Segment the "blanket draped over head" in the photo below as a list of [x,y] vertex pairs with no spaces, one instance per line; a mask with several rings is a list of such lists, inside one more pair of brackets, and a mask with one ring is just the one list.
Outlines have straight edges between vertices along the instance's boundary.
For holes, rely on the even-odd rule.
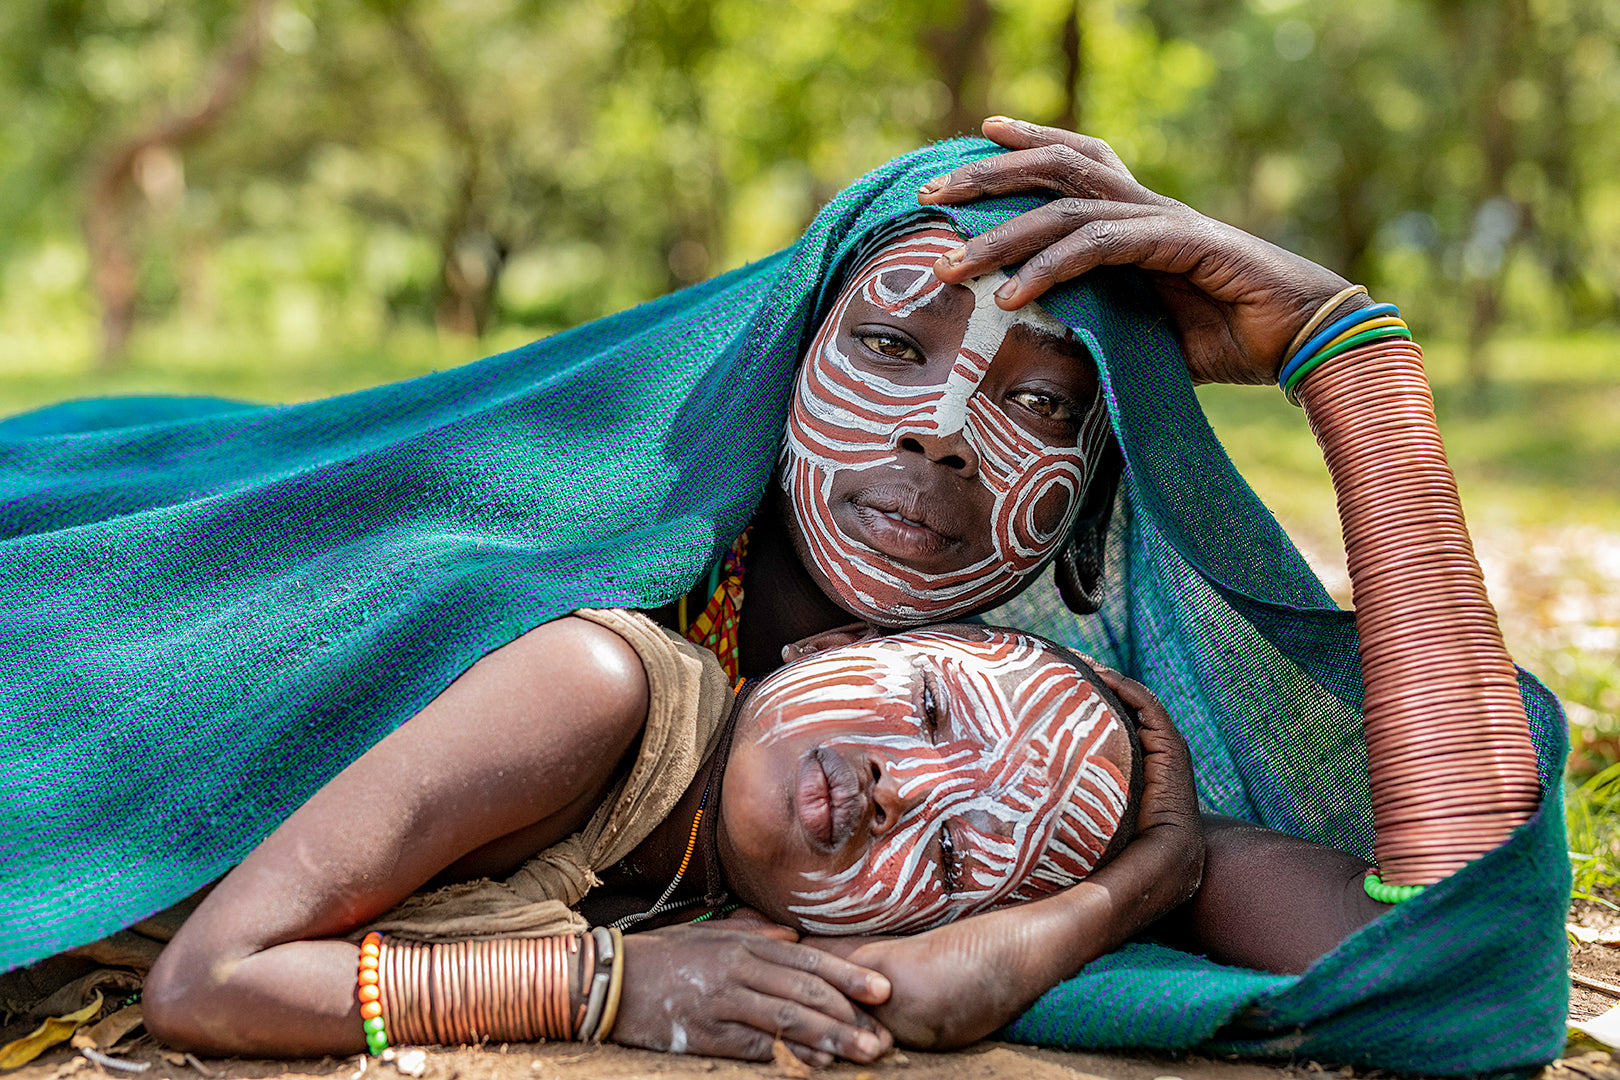
[[[429,701],[480,656],[577,607],[655,607],[682,594],[750,519],[776,460],[795,365],[862,237],[917,209],[916,190],[928,178],[997,150],[985,141],[958,139],[889,162],[836,196],[793,248],[659,300],[460,368],[328,400],[285,406],[168,397],[75,402],[0,421],[0,793],[0,971],[103,935],[170,904],[227,870],[336,772]],[[1110,544],[1108,597],[1099,615],[1074,620],[1042,581],[993,618],[1063,639],[1140,679],[1161,696],[1193,747],[1204,805],[1370,857],[1372,834],[1355,630],[1230,463],[1202,415],[1169,325],[1137,274],[1097,271],[1043,301],[1095,354],[1127,468]],[[1191,1047],[1328,1060],[1436,1075],[1530,1069],[1562,1048],[1567,989],[1562,921],[1569,888],[1559,788],[1565,733],[1558,703],[1528,674],[1521,681],[1541,763],[1543,808],[1502,847],[1365,928],[1298,978],[1234,969],[1153,945],[1130,944],[1050,992],[1008,1030],[1012,1038],[1059,1046]],[[970,235],[1036,204],[1030,197],[990,200],[949,214]]]

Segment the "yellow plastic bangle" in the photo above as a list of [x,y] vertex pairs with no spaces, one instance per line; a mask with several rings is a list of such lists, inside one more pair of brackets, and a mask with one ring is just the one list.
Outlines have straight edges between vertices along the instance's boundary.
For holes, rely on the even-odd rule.
[[1350,337],[1368,330],[1389,327],[1407,328],[1407,324],[1399,316],[1385,316],[1358,324],[1344,331],[1316,350],[1322,352],[1349,339]]

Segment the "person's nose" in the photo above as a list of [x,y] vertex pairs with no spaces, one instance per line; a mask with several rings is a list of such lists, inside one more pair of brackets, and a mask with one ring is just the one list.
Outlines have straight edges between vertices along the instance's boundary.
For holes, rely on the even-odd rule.
[[909,797],[902,792],[901,780],[896,770],[873,758],[869,765],[873,780],[871,796],[872,806],[870,827],[874,836],[881,837],[895,829],[906,814],[922,803],[926,796],[921,785],[911,785],[916,789]]
[[980,462],[978,454],[966,436],[964,428],[949,434],[910,432],[900,438],[898,446],[903,451],[921,455],[933,463],[957,472],[965,477],[972,477],[978,474]]

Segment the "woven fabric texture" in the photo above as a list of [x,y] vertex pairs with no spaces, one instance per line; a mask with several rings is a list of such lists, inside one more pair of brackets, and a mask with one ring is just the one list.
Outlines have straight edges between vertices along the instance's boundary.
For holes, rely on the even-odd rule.
[[[331,776],[431,699],[478,658],[543,622],[580,607],[656,607],[685,592],[749,520],[774,464],[795,364],[860,239],[916,208],[915,189],[935,174],[997,150],[981,140],[954,140],[895,159],[837,195],[794,248],[671,296],[459,369],[293,407],[165,397],[73,402],[0,422],[0,971],[93,939],[145,917],[226,871]],[[1118,270],[1059,288],[1045,306],[1082,335],[1098,360],[1127,469],[1110,549],[1110,594],[1100,615],[1076,621],[1040,583],[993,617],[1072,643],[1145,682],[1162,696],[1195,750],[1205,805],[1368,855],[1372,836],[1354,630],[1232,466],[1203,418],[1166,321],[1140,278]],[[1569,887],[1557,790],[1564,724],[1556,701],[1530,677],[1524,683],[1548,792],[1540,815],[1495,853],[1356,936],[1298,980],[1241,972],[1145,945],[1125,948],[1044,997],[1008,1034],[1059,1046],[1215,1046],[1441,1073],[1511,1072],[1551,1059],[1561,1046],[1567,993],[1561,927]],[[1036,203],[1011,197],[952,212],[969,235]]]

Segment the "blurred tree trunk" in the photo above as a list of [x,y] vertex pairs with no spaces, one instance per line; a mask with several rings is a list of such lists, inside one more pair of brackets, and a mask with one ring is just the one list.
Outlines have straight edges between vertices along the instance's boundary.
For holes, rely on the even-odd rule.
[[219,54],[202,101],[188,112],[164,115],[154,126],[122,140],[94,166],[85,184],[83,228],[89,257],[92,288],[102,312],[100,364],[106,370],[123,362],[135,324],[139,285],[138,257],[131,239],[131,190],[142,163],[165,151],[174,153],[213,132],[245,92],[260,64],[266,27],[277,0],[251,0],[234,36]]
[[1084,39],[1085,0],[1075,0],[1073,10],[1065,20],[1061,35],[1061,48],[1066,96],[1064,109],[1054,121],[1056,127],[1078,132],[1083,117]]
[[[1478,5],[1462,0],[1445,0],[1440,8],[1457,72],[1479,72],[1472,104],[1472,122],[1483,165],[1474,196],[1475,218],[1468,244],[1476,250],[1475,265],[1471,270],[1465,248],[1464,269],[1470,319],[1466,340],[1465,371],[1474,407],[1484,407],[1491,383],[1489,343],[1501,319],[1502,293],[1514,245],[1524,230],[1525,208],[1507,198],[1507,176],[1520,154],[1514,124],[1503,108],[1505,94],[1522,69],[1525,52],[1533,47],[1529,14],[1525,0],[1502,0],[1498,4]],[[1515,219],[1499,242],[1488,235],[1492,206],[1511,207]]]
[[961,0],[954,24],[923,29],[920,39],[924,49],[932,58],[940,80],[948,90],[950,104],[942,123],[944,136],[977,133],[987,110],[984,82],[989,39],[994,20],[994,12],[988,0]]
[[408,70],[421,86],[429,108],[439,122],[451,144],[459,172],[440,231],[440,271],[435,316],[440,329],[480,337],[489,324],[499,277],[508,251],[488,231],[480,205],[483,174],[483,151],[460,86],[441,64],[410,19],[408,7],[401,5],[387,10],[386,17],[391,34]]

